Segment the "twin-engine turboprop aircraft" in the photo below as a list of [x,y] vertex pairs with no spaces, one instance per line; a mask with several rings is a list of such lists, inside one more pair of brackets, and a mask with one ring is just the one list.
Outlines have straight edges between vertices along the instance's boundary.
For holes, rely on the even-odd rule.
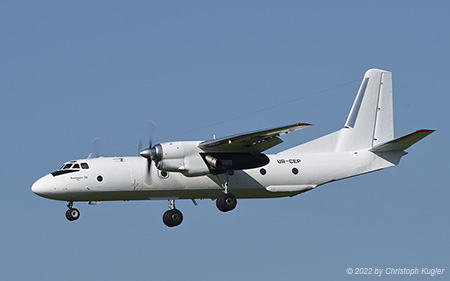
[[163,214],[163,223],[170,227],[179,225],[182,221],[182,214],[175,206],[175,199],[190,199],[196,204],[195,199],[216,199],[217,208],[223,212],[233,210],[237,204],[237,198],[266,198],[294,196],[315,188],[326,183],[370,172],[397,165],[407,148],[433,132],[433,130],[419,130],[404,136],[394,139],[393,124],[392,78],[391,72],[375,69],[366,72],[350,112],[343,128],[328,135],[272,155],[268,155],[261,153],[282,142],[279,136],[310,126],[309,124],[301,123],[205,141],[168,142],[155,145],[141,151],[141,157],[111,157],[76,160],[65,163],[60,169],[41,178],[33,184],[32,191],[38,195],[46,198],[68,202],[67,219],[71,221],[78,219],[80,215],[79,209],[73,208],[73,203],[81,201],[144,200],[170,200],[170,209]]

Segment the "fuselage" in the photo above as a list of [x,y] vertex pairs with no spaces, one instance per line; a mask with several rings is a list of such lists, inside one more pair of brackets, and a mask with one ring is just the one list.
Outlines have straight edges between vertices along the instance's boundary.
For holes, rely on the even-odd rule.
[[68,162],[59,170],[49,174],[36,181],[32,187],[33,192],[43,197],[56,200],[73,201],[147,200],[170,199],[198,199],[209,198],[214,199],[222,194],[226,182],[230,191],[238,198],[264,198],[292,196],[305,192],[325,183],[394,165],[367,150],[358,151],[335,153],[307,153],[299,155],[290,153],[283,153],[268,155],[270,160],[269,164],[255,169],[231,171],[215,175],[211,174],[203,176],[188,177],[178,172],[168,172],[157,169],[153,163],[148,172],[146,159],[139,157],[104,157],[89,159],[84,159]]

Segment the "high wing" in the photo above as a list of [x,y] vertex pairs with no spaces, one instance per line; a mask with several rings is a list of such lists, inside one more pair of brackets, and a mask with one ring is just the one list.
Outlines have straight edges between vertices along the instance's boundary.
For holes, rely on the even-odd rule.
[[302,129],[312,125],[305,123],[296,123],[296,124],[251,132],[235,135],[212,140],[205,141],[199,144],[199,148],[203,149],[206,152],[248,152],[254,154],[260,153],[282,142],[282,140],[277,137],[286,134]]

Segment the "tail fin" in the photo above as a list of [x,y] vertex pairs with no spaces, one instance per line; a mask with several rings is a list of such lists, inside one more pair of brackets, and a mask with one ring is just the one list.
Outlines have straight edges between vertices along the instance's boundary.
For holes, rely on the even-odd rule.
[[402,151],[421,139],[433,132],[433,130],[420,130],[409,135],[394,139],[393,116],[392,77],[391,72],[377,69],[370,69],[365,74],[355,100],[348,116],[344,127],[340,130],[322,137],[279,153],[306,153],[329,152],[338,152],[353,151],[367,149],[377,153],[395,151]]
[[391,72],[377,69],[370,69],[365,74],[357,95],[347,119],[344,127],[346,132],[341,133],[338,150],[345,151],[369,148],[393,139],[394,135],[393,122],[392,80],[392,76]]
[[370,148],[379,144],[387,142],[393,139],[394,134],[393,123],[392,79],[392,73],[387,71],[376,69],[370,69],[365,74],[355,100],[346,121],[344,128],[338,131],[285,151],[283,153],[301,152],[303,153],[349,151]]

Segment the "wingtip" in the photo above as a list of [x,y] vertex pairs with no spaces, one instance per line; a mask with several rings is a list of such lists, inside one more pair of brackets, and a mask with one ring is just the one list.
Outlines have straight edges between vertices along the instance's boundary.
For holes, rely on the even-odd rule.
[[312,124],[306,123],[297,123],[294,125],[301,126],[314,126]]
[[427,132],[432,133],[436,131],[432,129],[419,129],[415,131],[418,132]]

